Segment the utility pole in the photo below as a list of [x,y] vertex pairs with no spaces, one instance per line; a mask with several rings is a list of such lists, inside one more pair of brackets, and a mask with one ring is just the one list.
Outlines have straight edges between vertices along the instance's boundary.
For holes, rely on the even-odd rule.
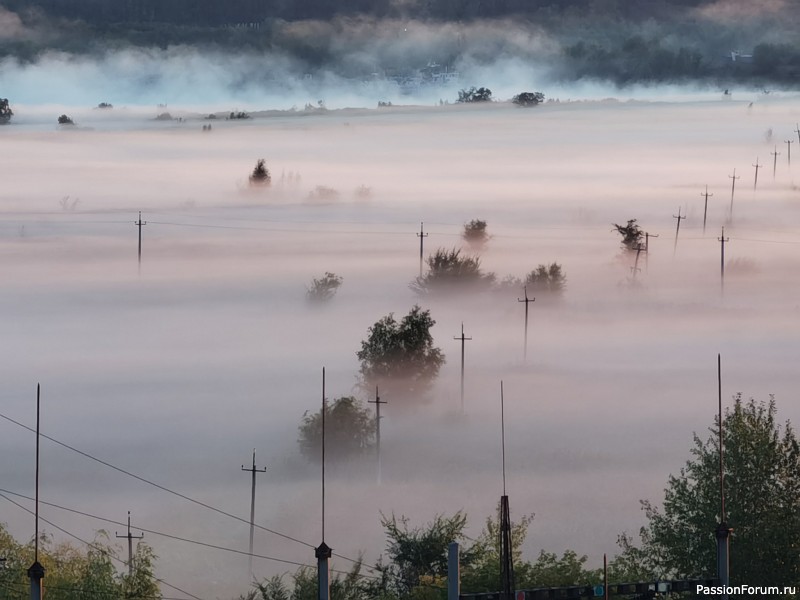
[[423,222],[421,222],[420,232],[416,234],[420,239],[420,248],[419,271],[419,277],[421,278],[423,274],[423,242],[425,237],[428,237],[428,234],[423,232]]
[[787,145],[787,164],[790,165],[791,163],[791,145],[793,142],[793,140],[785,140],[785,141]]
[[323,366],[322,377],[322,441],[321,448],[322,470],[322,542],[315,550],[315,557],[317,558],[318,580],[318,600],[329,600],[330,596],[330,574],[329,561],[332,555],[332,549],[326,544],[324,539],[325,529],[325,418],[326,408],[325,385],[325,369]]
[[117,538],[127,538],[128,542],[128,564],[129,576],[132,577],[134,569],[133,554],[133,548],[132,539],[141,539],[145,536],[143,534],[136,536],[131,534],[130,511],[128,511],[127,520],[127,534],[123,535],[115,534]]
[[258,469],[256,467],[256,452],[254,448],[252,459],[252,468],[245,468],[243,464],[240,470],[252,473],[251,498],[250,525],[249,548],[249,572],[253,577],[253,567],[252,567],[254,543],[254,520],[255,508],[256,486],[256,477],[257,473],[262,473],[266,472],[266,468]]
[[677,216],[673,215],[673,218],[677,218],[676,234],[675,238],[673,256],[674,256],[677,248],[679,229],[681,220],[685,220],[687,216],[681,216],[680,207]]
[[463,323],[462,321],[461,330],[461,336],[453,338],[461,341],[461,373],[460,390],[461,410],[462,416],[465,412],[464,399],[464,384],[465,362],[465,342],[473,339],[470,337],[465,337]]
[[798,136],[798,140],[800,143],[800,124],[799,126],[796,122],[796,128],[795,132],[797,132]]
[[637,246],[636,251],[635,262],[633,267],[631,267],[632,273],[632,278],[635,282],[637,272],[639,272],[642,270],[638,266],[640,255],[644,249],[644,245],[643,247],[640,242]]
[[757,185],[758,173],[758,169],[764,167],[758,163],[758,156],[756,164],[752,165],[755,169],[754,186],[754,192],[756,189]]
[[773,178],[774,180],[776,176],[777,156],[781,153],[777,152],[777,146],[775,146],[775,151],[769,154],[773,155],[774,159]]
[[[708,192],[707,184],[705,188],[705,193],[699,194],[705,198],[704,207],[703,231],[704,236],[706,229],[707,213],[707,206],[708,198],[713,196],[713,192],[711,195]],[[757,179],[757,169],[756,171],[756,181]]]
[[138,221],[134,223],[138,228],[138,261],[139,273],[141,268],[142,243],[142,227],[148,223],[142,221],[141,216],[141,211],[139,211],[139,217]]
[[38,560],[39,536],[38,521],[39,523],[39,474],[40,440],[40,386],[37,382],[36,417],[36,454],[35,483],[35,525],[34,548],[34,561],[27,571],[30,582],[30,596],[31,600],[42,600],[43,595],[42,580],[45,575],[45,569]]
[[527,362],[528,331],[529,313],[529,303],[534,302],[536,297],[529,299],[527,295],[527,286],[524,286],[524,299],[518,299],[518,302],[523,302],[525,303],[524,346],[524,362]]
[[725,293],[724,292],[724,279],[725,257],[725,243],[729,241],[729,238],[725,238],[724,233],[724,227],[723,225],[721,237],[717,239],[721,244],[721,292]]
[[375,401],[368,400],[367,403],[374,403],[376,406],[376,444],[377,466],[377,477],[378,485],[380,485],[382,476],[381,469],[381,446],[380,423],[381,419],[380,412],[380,405],[388,403],[379,399],[378,386],[376,386]]
[[732,222],[733,216],[733,205],[735,188],[735,184],[736,180],[740,178],[740,176],[736,176],[736,169],[735,168],[732,175],[727,176],[732,179],[731,197],[730,212],[730,219]]
[[645,259],[646,269],[649,269],[649,238],[652,237],[656,238],[659,237],[659,234],[649,234],[649,232],[645,232],[645,250],[644,248],[645,255]]

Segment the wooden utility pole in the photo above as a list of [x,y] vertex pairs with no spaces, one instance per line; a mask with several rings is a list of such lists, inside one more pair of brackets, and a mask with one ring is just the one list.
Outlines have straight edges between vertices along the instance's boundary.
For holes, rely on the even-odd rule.
[[774,180],[776,176],[777,156],[781,153],[777,152],[777,146],[775,146],[775,151],[769,154],[773,155],[774,159],[773,178]]
[[464,385],[465,363],[465,342],[473,339],[470,337],[465,337],[463,323],[462,321],[461,330],[461,336],[454,337],[455,340],[461,340],[461,369],[460,390],[461,412],[463,415],[465,411],[464,398]]
[[755,192],[757,186],[758,172],[759,168],[763,168],[763,165],[758,164],[758,156],[756,164],[752,165],[755,169],[754,186],[754,190]]
[[527,286],[524,286],[524,299],[519,299],[518,297],[518,302],[525,302],[525,310],[524,333],[524,362],[527,362],[528,331],[529,313],[529,303],[534,302],[536,298],[528,298],[527,293]]
[[793,142],[793,140],[785,140],[785,141],[787,145],[787,164],[790,165],[791,163],[791,145]]
[[659,234],[649,234],[649,232],[645,232],[645,246],[644,250],[645,254],[645,261],[646,269],[649,269],[649,238],[652,237],[656,238],[659,237]]
[[428,237],[428,234],[423,232],[423,222],[421,222],[420,232],[416,234],[420,241],[420,245],[419,268],[419,277],[421,278],[423,274],[423,242],[425,237]]
[[708,198],[713,196],[713,193],[711,194],[708,193],[708,189],[706,184],[705,191],[706,192],[699,194],[705,198],[704,207],[703,231],[704,235],[706,230],[707,212],[707,208]]
[[632,278],[635,282],[637,272],[639,272],[642,270],[638,266],[640,255],[644,249],[644,245],[643,247],[640,242],[637,246],[636,251],[635,262],[633,267],[631,267],[632,273]]
[[139,211],[139,217],[138,221],[134,223],[138,228],[138,261],[139,271],[141,268],[142,243],[142,227],[148,223],[142,221],[141,216],[141,211]]
[[730,209],[730,213],[729,215],[731,222],[733,218],[733,205],[735,189],[735,184],[736,180],[740,178],[740,176],[736,176],[736,169],[735,168],[732,175],[727,176],[732,179],[731,198]]
[[724,279],[725,257],[725,243],[729,241],[729,238],[725,238],[724,231],[724,226],[722,226],[722,232],[721,237],[717,239],[721,244],[721,292],[724,292]]
[[673,256],[674,256],[677,248],[679,229],[681,220],[685,220],[687,216],[681,216],[681,210],[679,206],[678,216],[673,215],[673,218],[677,219],[676,233],[674,245]]
[[380,423],[381,419],[380,412],[380,404],[387,404],[387,402],[380,399],[378,389],[376,385],[375,400],[368,400],[367,403],[374,403],[376,406],[376,448],[377,470],[377,481],[380,486],[382,477],[381,470],[381,434]]
[[266,468],[258,469],[256,467],[256,452],[254,448],[252,458],[252,468],[245,468],[243,464],[240,470],[252,473],[251,496],[250,527],[249,546],[249,574],[253,575],[252,561],[253,557],[254,541],[254,520],[255,508],[256,486],[256,479],[257,473],[262,473],[266,472]]
[[36,460],[35,475],[35,525],[34,548],[34,561],[27,571],[30,582],[30,596],[31,600],[42,600],[43,594],[42,580],[45,575],[45,569],[38,560],[39,536],[38,521],[39,523],[39,486],[40,442],[40,385],[37,383],[36,414],[36,451],[35,456]]
[[796,128],[795,131],[798,135],[798,140],[800,143],[800,125],[796,124]]
[[144,537],[143,533],[137,536],[131,534],[130,511],[127,512],[127,535],[120,535],[115,532],[116,538],[126,538],[128,541],[128,564],[129,576],[133,577],[134,568],[133,553],[133,539],[141,539]]

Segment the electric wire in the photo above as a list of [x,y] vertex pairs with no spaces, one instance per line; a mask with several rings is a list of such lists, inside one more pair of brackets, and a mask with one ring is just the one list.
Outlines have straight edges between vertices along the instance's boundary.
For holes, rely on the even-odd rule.
[[[50,521],[40,516],[39,519],[65,534],[77,540],[90,548],[98,548],[103,550],[107,550],[85,540]],[[203,599],[167,582],[159,577],[153,577],[156,581],[170,588],[180,592],[196,600],[201,600]],[[2,497],[6,500],[32,515],[35,513],[23,505],[0,493],[0,497]],[[125,564],[125,561],[119,558],[112,553],[109,553],[109,556],[120,563]]]
[[[41,433],[40,436],[51,441],[76,453],[133,478],[195,504],[241,522],[249,525],[250,521],[170,489],[105,461],[49,436]],[[313,549],[314,545],[255,523],[254,527]],[[0,417],[29,431],[36,433],[34,429],[19,422],[4,414],[0,413]],[[360,561],[334,552],[333,555],[353,563],[364,564]],[[376,571],[375,566],[363,565],[370,571]]]

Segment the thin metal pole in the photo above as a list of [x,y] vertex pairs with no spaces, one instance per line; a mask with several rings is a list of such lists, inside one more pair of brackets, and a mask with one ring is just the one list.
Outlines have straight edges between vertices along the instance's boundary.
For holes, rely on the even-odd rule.
[[502,465],[503,487],[503,496],[507,495],[506,494],[506,483],[505,460],[505,446],[504,423],[504,401],[503,382],[502,379],[500,383],[501,399],[501,435],[502,457]]
[[321,447],[322,469],[322,487],[321,491],[322,495],[322,523],[322,542],[324,545],[325,539],[325,418],[326,408],[325,385],[325,369],[323,366],[322,375],[322,434],[321,439],[322,443]]
[[35,483],[35,547],[34,562],[38,564],[39,534],[39,530],[38,526],[39,520],[39,495],[40,453],[40,384],[37,383],[36,423],[36,452]]

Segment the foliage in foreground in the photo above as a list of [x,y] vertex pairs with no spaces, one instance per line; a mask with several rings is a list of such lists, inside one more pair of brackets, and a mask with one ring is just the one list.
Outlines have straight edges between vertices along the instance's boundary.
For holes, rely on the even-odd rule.
[[[39,561],[45,568],[45,591],[47,600],[82,600],[94,598],[158,600],[162,597],[153,570],[156,556],[147,544],[139,543],[135,552],[133,573],[129,576],[127,566],[122,574],[115,563],[116,549],[106,543],[107,534],[100,530],[95,540],[85,552],[69,543],[56,544],[46,535],[40,536]],[[9,600],[27,600],[30,596],[27,570],[34,561],[33,541],[20,545],[0,523],[0,557],[6,558],[5,568],[0,567],[0,597]],[[116,563],[123,563],[117,559]]]

